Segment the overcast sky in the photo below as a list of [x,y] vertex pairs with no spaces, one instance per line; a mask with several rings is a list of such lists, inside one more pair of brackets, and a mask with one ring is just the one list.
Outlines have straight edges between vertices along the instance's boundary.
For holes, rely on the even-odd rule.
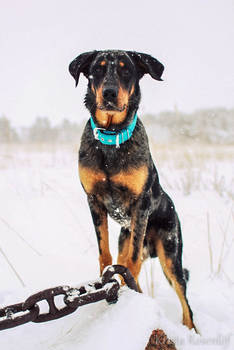
[[141,80],[142,98],[140,114],[147,112],[155,113],[165,110],[171,110],[176,107],[184,112],[202,108],[222,106],[228,108],[234,108],[234,0],[166,0],[134,1],[120,0],[116,1],[54,0],[0,0],[0,116],[4,114],[10,119],[13,125],[29,125],[38,116],[49,116],[53,123],[58,123],[64,118],[79,121],[89,116],[82,104],[86,88],[86,82],[83,76],[76,90],[74,81],[68,72],[68,65],[78,54],[95,49],[115,48],[133,50],[151,54],[165,65],[164,82],[157,82],[146,76]]

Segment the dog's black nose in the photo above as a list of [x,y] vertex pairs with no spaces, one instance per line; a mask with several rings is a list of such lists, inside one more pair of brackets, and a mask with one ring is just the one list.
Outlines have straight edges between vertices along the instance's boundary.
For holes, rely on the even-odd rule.
[[112,86],[111,87],[107,87],[103,88],[103,93],[102,91],[103,97],[106,101],[108,101],[114,102],[116,100],[118,93],[118,89],[116,87]]

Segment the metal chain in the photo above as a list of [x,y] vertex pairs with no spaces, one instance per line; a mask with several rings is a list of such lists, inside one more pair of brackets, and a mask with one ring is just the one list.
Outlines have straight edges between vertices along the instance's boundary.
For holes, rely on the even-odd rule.
[[[113,303],[117,302],[120,285],[118,281],[112,277],[116,274],[118,274],[122,276],[127,286],[131,289],[138,291],[138,289],[135,281],[129,270],[125,267],[121,265],[113,265],[107,267],[98,281],[92,282],[77,288],[72,288],[68,286],[61,286],[44,290],[37,293],[31,296],[24,302],[4,307],[5,308],[0,309],[0,330],[11,328],[30,322],[37,322],[35,323],[45,322],[63,317],[76,311],[78,307],[105,299],[109,303]],[[48,301],[49,311],[46,313],[40,313],[40,308],[37,303],[44,300]],[[63,299],[65,306],[61,308],[58,308],[55,303],[55,296],[64,295]]]

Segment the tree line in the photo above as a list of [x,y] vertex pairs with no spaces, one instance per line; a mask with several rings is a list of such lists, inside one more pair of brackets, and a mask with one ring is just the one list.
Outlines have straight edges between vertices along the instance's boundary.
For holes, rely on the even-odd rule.
[[[192,113],[183,113],[176,110],[172,111],[167,111],[154,115],[144,115],[142,118],[149,135],[158,142],[168,142],[199,141],[208,143],[229,144],[234,144],[234,109],[217,108],[215,109],[205,109],[196,111]],[[18,128],[12,126],[10,120],[4,116],[0,116],[0,143],[71,143],[79,141],[84,125],[64,119],[60,124],[53,126],[48,117],[37,117],[31,126]]]
[[20,127],[16,128],[12,126],[9,120],[3,115],[0,119],[0,143],[61,143],[70,143],[79,140],[81,131],[81,127],[77,123],[64,119],[60,124],[53,126],[52,125],[48,117],[37,117],[31,126],[27,127]]

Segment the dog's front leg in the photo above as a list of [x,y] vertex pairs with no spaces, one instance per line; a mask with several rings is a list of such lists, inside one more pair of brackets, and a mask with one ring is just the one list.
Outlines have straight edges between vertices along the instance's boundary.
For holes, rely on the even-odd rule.
[[105,208],[102,203],[98,201],[96,197],[92,195],[88,196],[88,201],[92,217],[96,232],[99,250],[99,257],[100,273],[101,275],[105,267],[112,264],[112,257],[110,253],[109,246],[108,224],[107,219],[107,212]]
[[122,235],[125,234],[125,238],[122,245],[119,250],[118,263],[123,265],[130,269],[133,276],[138,284],[138,276],[140,272],[142,263],[143,247],[143,243],[147,225],[148,219],[148,210],[141,210],[142,202],[140,199],[132,210],[131,217],[131,224],[130,233],[127,229],[126,233],[122,228],[121,233]]

